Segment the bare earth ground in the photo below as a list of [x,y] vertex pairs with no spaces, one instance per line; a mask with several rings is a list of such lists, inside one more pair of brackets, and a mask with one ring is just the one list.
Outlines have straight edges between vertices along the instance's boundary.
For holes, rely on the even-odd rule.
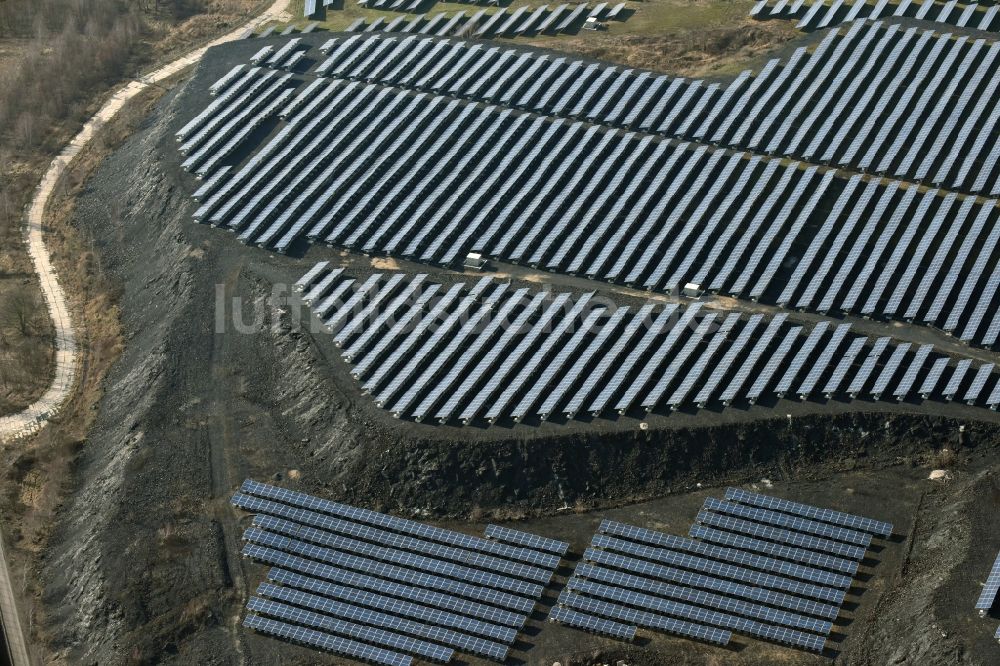
[[[639,431],[637,418],[494,428],[445,428],[394,421],[358,392],[329,340],[292,319],[293,306],[275,307],[266,302],[273,284],[293,282],[314,260],[330,257],[362,275],[373,270],[370,259],[314,247],[305,258],[277,256],[237,244],[230,234],[191,222],[193,179],[179,170],[173,133],[205,102],[205,87],[233,64],[224,58],[209,58],[192,84],[166,95],[135,135],[96,169],[71,212],[120,308],[124,349],[109,373],[90,434],[65,443],[66,502],[35,510],[44,496],[45,461],[26,455],[13,458],[7,482],[25,491],[3,499],[23,529],[12,545],[31,562],[25,576],[37,593],[32,631],[57,663],[343,663],[238,630],[242,604],[263,576],[264,568],[239,559],[239,536],[248,518],[227,506],[230,494],[244,477],[269,479],[333,498],[405,515],[442,518],[450,526],[476,533],[485,519],[526,519],[517,526],[571,541],[578,555],[601,517],[610,516],[684,535],[706,493],[696,487],[773,480],[775,493],[893,521],[902,537],[878,550],[837,630],[830,656],[845,664],[919,663],[923,664],[990,663],[996,622],[976,619],[970,608],[997,546],[978,536],[996,532],[992,475],[1000,434],[994,412],[955,404],[809,403],[782,401],[773,406],[652,416],[649,431]],[[539,611],[516,656],[531,664],[608,662],[622,655],[635,664],[813,664],[816,657],[743,638],[729,651],[645,633],[638,650],[546,624]],[[229,322],[216,334],[216,285],[224,287],[225,320],[232,318],[231,296],[242,298],[246,323],[259,313],[259,324],[242,334]],[[925,480],[929,469],[947,466],[955,478],[942,486]],[[259,46],[251,42],[223,47],[240,59]],[[434,270],[434,279],[449,282],[461,276]]]

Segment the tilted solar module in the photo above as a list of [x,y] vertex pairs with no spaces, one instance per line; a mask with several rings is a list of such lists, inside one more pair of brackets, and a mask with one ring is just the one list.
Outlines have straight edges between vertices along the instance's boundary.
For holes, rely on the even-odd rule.
[[891,536],[893,527],[891,523],[876,520],[830,509],[818,507],[761,494],[733,487],[728,487],[725,496],[727,500],[774,510],[813,519],[848,528],[865,531],[886,538]]
[[635,637],[635,626],[629,625],[584,613],[562,606],[554,606],[550,612],[548,620],[592,632],[630,641]]
[[294,625],[257,615],[247,615],[243,621],[243,626],[249,629],[302,644],[323,649],[330,652],[386,666],[411,666],[413,657],[392,651],[300,626]]
[[[524,597],[475,584],[450,579],[442,569],[441,575],[426,573],[422,570],[409,568],[405,562],[402,566],[391,564],[366,557],[315,545],[307,542],[252,527],[244,532],[243,539],[257,544],[267,546],[336,566],[341,566],[362,573],[384,577],[395,581],[424,587],[441,592],[452,593],[472,600],[496,605],[518,613],[530,613],[534,607],[534,601]],[[415,559],[412,564],[417,567]]]
[[990,377],[995,364],[983,364],[977,371],[972,383],[963,398],[969,405],[974,405]]
[[329,599],[302,591],[268,583],[261,583],[255,593],[260,597],[290,604],[349,621],[427,640],[469,653],[488,657],[501,661],[505,660],[509,650],[508,646],[481,638],[467,635],[460,632],[426,623],[434,614],[430,613],[420,621],[416,621],[381,612],[339,600]]
[[[672,550],[666,548],[638,544],[604,535],[596,535],[592,541],[594,547],[725,578],[839,604],[844,600],[844,591],[850,584],[850,578],[841,575],[729,548],[725,548],[675,536],[677,542],[689,541],[689,544],[674,546]],[[592,549],[584,553],[584,560],[589,562]],[[846,579],[846,584],[839,590],[829,585],[844,583]],[[794,575],[811,582],[803,582],[786,576]]]
[[982,590],[976,602],[975,607],[983,616],[991,609],[995,602],[1000,586],[1000,554],[998,554],[995,560]]
[[907,369],[899,383],[893,391],[893,395],[900,401],[904,400],[911,390],[918,376],[923,369],[927,359],[933,350],[933,345],[928,344],[926,345],[921,345],[917,350]]
[[[592,549],[587,552],[587,561],[654,579],[669,581],[697,588],[702,588],[722,593],[829,619],[835,619],[839,613],[839,606],[816,601],[752,585],[746,585],[722,578],[684,570],[670,566],[662,565],[608,551]],[[574,574],[585,577],[588,564],[578,564]]]
[[810,566],[824,568],[850,576],[854,576],[858,572],[858,561],[805,549],[753,538],[739,534],[735,534],[703,525],[693,524],[689,531],[689,536],[711,543],[782,558]]
[[486,553],[555,570],[559,563],[559,557],[549,554],[539,553],[529,549],[515,547],[410,520],[333,502],[288,489],[261,483],[248,478],[241,486],[240,492],[324,513],[348,520],[381,527],[404,534],[408,534],[470,550]]
[[786,544],[859,560],[863,559],[866,548],[845,544],[824,538],[816,537],[729,516],[717,514],[707,511],[700,511],[697,517],[697,522],[734,532],[762,538]]
[[331,616],[317,613],[285,604],[256,597],[251,597],[247,605],[248,610],[255,613],[355,639],[393,650],[411,653],[441,663],[447,663],[453,656],[454,650],[396,633],[335,618]]
[[971,367],[972,362],[971,359],[963,359],[958,361],[954,370],[945,388],[942,392],[942,394],[946,400],[951,400],[958,392],[968,371]]
[[599,616],[604,616],[651,629],[664,631],[720,645],[728,645],[732,634],[727,630],[669,617],[659,614],[628,607],[603,600],[580,595],[564,589],[557,600],[560,606]]
[[793,629],[771,625],[722,612],[709,610],[675,601],[671,601],[629,590],[617,588],[587,580],[574,579],[569,580],[568,587],[574,591],[618,602],[626,605],[668,614],[679,614],[724,628],[738,631],[762,638],[819,652],[823,649],[826,638]]
[[[494,571],[524,578],[545,584],[550,581],[552,572],[535,566],[511,561],[493,556],[435,543],[340,519],[303,509],[299,509],[278,503],[237,493],[231,500],[232,504],[250,512],[280,517],[304,525],[309,525],[325,530],[355,537],[388,547],[408,550],[434,557],[455,561],[489,571]],[[262,524],[267,529],[271,529],[266,525]]]
[[848,528],[834,526],[821,522],[781,512],[734,502],[723,501],[710,497],[705,500],[703,509],[727,514],[754,521],[773,525],[801,532],[820,536],[867,548],[871,542],[871,535]]
[[949,360],[946,356],[936,360],[929,371],[925,376],[919,392],[924,399],[928,399],[939,383],[944,371],[948,367]]
[[461,598],[453,594],[439,592],[348,570],[343,568],[322,563],[255,543],[246,543],[241,554],[256,561],[284,568],[317,579],[322,583],[329,581],[376,593],[380,597],[389,599],[393,597],[436,608],[451,611],[492,624],[518,629],[524,626],[528,616],[524,614]]
[[473,635],[480,635],[503,644],[509,644],[516,640],[517,630],[511,627],[494,624],[462,615],[437,609],[432,606],[423,605],[343,585],[333,583],[292,572],[275,566],[267,574],[268,580],[286,587],[294,588],[357,605],[366,606],[393,614],[427,622],[443,627],[449,627]]
[[801,333],[803,327],[794,327],[787,331],[779,345],[769,357],[764,367],[757,376],[745,396],[752,405],[763,393],[791,350]]
[[899,343],[884,366],[882,371],[876,379],[872,388],[872,397],[877,400],[887,389],[889,383],[895,375],[910,347],[910,343]]
[[489,524],[484,531],[484,536],[498,541],[564,557],[569,549],[568,543],[549,538],[543,537],[496,524]]
[[792,383],[805,363],[810,357],[829,327],[830,323],[826,321],[822,321],[816,324],[786,369],[784,374],[775,387],[775,391],[779,397],[783,397],[791,389]]
[[832,628],[832,623],[827,620],[822,620],[737,599],[724,595],[658,581],[589,564],[579,565],[567,588],[574,589],[575,582],[582,578],[606,585],[640,591],[653,595],[701,605],[775,624],[793,627],[826,635]]
[[857,397],[861,392],[864,386],[873,372],[878,361],[888,346],[891,338],[885,337],[877,339],[868,355],[862,365],[852,378],[848,388],[848,393],[853,397]]

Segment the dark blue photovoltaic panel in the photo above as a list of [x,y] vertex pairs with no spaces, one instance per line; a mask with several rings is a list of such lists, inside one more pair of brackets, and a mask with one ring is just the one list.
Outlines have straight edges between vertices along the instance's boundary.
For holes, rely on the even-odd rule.
[[409,656],[326,633],[255,615],[249,615],[244,618],[243,626],[252,630],[342,655],[369,662],[386,666],[410,666],[414,660]]

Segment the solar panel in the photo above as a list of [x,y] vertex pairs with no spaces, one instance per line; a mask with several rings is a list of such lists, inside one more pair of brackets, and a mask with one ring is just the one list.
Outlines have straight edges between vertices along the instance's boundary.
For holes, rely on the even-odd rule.
[[431,643],[374,627],[357,624],[274,601],[251,596],[246,607],[251,612],[337,634],[398,651],[411,653],[441,663],[448,663],[455,651]]
[[275,567],[268,572],[267,579],[290,588],[295,588],[333,599],[337,599],[355,605],[366,606],[399,616],[403,616],[443,627],[448,627],[470,634],[484,636],[504,644],[510,644],[516,639],[517,629],[489,623],[461,615],[363,590],[327,582]]
[[705,500],[703,508],[707,510],[730,515],[761,523],[773,525],[804,533],[812,534],[831,539],[845,542],[866,548],[871,544],[871,535],[848,528],[838,527],[777,511],[732,502],[724,501],[709,497]]
[[348,520],[375,526],[470,550],[496,555],[511,560],[520,561],[554,570],[559,564],[559,557],[527,549],[515,547],[406,519],[333,502],[295,491],[246,479],[241,486],[240,492],[324,513]]
[[387,666],[409,666],[412,662],[412,657],[391,651],[304,627],[289,624],[257,615],[247,615],[243,621],[243,626],[249,629],[309,646],[323,649],[333,653]]
[[849,384],[848,391],[851,396],[856,397],[862,390],[865,384],[874,370],[877,363],[891,340],[887,336],[876,340],[869,354],[858,371],[854,376]]
[[581,579],[597,582],[605,585],[639,591],[657,596],[696,604],[761,620],[765,622],[797,628],[822,634],[827,634],[833,626],[830,622],[749,602],[723,595],[658,581],[589,564],[578,565],[573,578],[567,584],[568,589],[576,589]]
[[729,531],[770,540],[791,545],[859,560],[863,559],[866,548],[848,545],[828,539],[816,537],[732,517],[713,513],[706,511],[700,511],[697,517],[698,522]]
[[938,384],[944,371],[948,364],[949,359],[946,357],[936,359],[931,369],[925,377],[919,392],[924,399],[928,399]]
[[961,359],[957,364],[945,388],[942,393],[945,399],[950,401],[958,392],[963,381],[972,363],[971,359]]
[[792,383],[826,332],[830,322],[822,321],[816,324],[790,363],[783,376],[776,386],[775,391],[779,397],[783,397],[791,388]]
[[396,557],[401,566],[390,564],[367,557],[322,547],[256,528],[249,528],[244,534],[245,540],[303,556],[336,566],[343,566],[362,573],[384,577],[397,581],[463,596],[469,599],[497,605],[519,613],[530,613],[534,606],[534,601],[524,597],[472,583],[454,580],[447,578],[446,567],[431,566],[430,571],[437,571],[440,575],[425,573],[421,570],[408,568],[412,566],[420,568],[422,562],[416,558]]
[[[430,556],[454,561],[487,570],[513,575],[545,584],[551,580],[551,572],[534,566],[495,557],[393,533],[360,524],[342,520],[321,514],[237,493],[231,500],[232,504],[250,512],[280,517],[304,525],[309,525],[332,532],[348,535],[388,547],[403,549]],[[268,524],[260,523],[266,529],[273,529]]]
[[258,586],[256,594],[267,599],[283,602],[349,621],[416,637],[462,650],[469,653],[480,655],[503,661],[508,654],[508,647],[495,642],[471,636],[449,629],[403,618],[342,601],[329,599],[298,590],[263,582]]
[[[727,532],[703,525],[694,524],[689,530],[689,536],[708,542],[785,559],[810,566],[827,569],[853,577],[859,568],[857,561],[795,547],[752,538],[744,535]],[[849,579],[843,579],[839,583],[849,583]]]
[[825,638],[793,629],[766,624],[757,621],[674,601],[670,601],[637,592],[617,588],[587,580],[572,578],[567,585],[574,591],[618,602],[625,605],[667,614],[682,613],[687,617],[720,627],[745,633],[762,638],[819,652],[825,643]]
[[890,381],[891,381],[910,348],[910,343],[900,343],[893,352],[877,378],[872,388],[872,395],[875,400],[879,399],[886,390]]
[[977,371],[972,383],[966,393],[963,399],[970,405],[974,405],[990,377],[995,364],[983,364]]
[[524,626],[527,615],[464,599],[453,594],[447,594],[359,573],[307,559],[255,543],[246,543],[242,551],[244,556],[266,564],[270,564],[313,577],[370,591],[386,598],[394,597],[480,619],[487,622],[516,629]]
[[548,620],[591,632],[605,635],[630,641],[634,639],[636,627],[583,613],[561,606],[554,606],[550,612]]
[[891,536],[893,527],[891,523],[876,520],[869,518],[765,495],[733,487],[728,487],[725,496],[727,500],[801,516],[852,529],[863,531],[886,538]]
[[647,628],[664,631],[720,645],[727,645],[732,637],[729,631],[694,623],[611,603],[604,600],[587,597],[565,590],[559,596],[558,602],[561,606],[596,615],[602,615]]
[[[673,546],[658,547],[642,545],[603,535],[596,535],[591,543],[594,547],[725,578],[838,604],[842,602],[844,595],[843,589],[835,589],[827,585],[846,581],[845,590],[850,584],[850,579],[844,576],[745,552],[673,536]],[[811,582],[803,582],[786,576],[794,575]],[[590,552],[586,551],[584,560],[590,561]],[[686,554],[689,552],[706,556],[702,557]],[[714,561],[737,562],[736,565]],[[747,567],[762,570],[756,571]]]
[[[829,619],[835,619],[839,613],[839,606],[815,601],[751,585],[745,585],[721,578],[657,564],[607,551],[592,549],[588,551],[588,561],[650,578],[669,581],[696,588],[702,588],[714,591]],[[586,577],[587,564],[578,564],[574,575]]]
[[484,536],[509,544],[526,547],[534,550],[554,554],[564,558],[569,548],[568,543],[532,534],[495,524],[489,524],[484,531]]
[[790,352],[792,347],[799,337],[802,327],[794,327],[787,332],[776,350],[770,355],[764,368],[756,378],[753,384],[746,394],[748,401],[753,405],[764,391],[777,371],[781,366],[785,358]]
[[991,609],[995,602],[997,594],[1000,589],[1000,554],[998,554],[976,603],[975,608],[979,611],[981,616],[985,616],[987,612]]

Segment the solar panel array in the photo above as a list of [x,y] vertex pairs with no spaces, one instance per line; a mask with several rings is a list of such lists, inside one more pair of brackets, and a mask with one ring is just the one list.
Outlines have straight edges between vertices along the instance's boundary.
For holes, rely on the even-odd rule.
[[797,19],[797,28],[804,30],[824,28],[851,21],[885,19],[904,17],[993,32],[1000,31],[1000,23],[997,19],[1000,7],[990,4],[969,3],[960,5],[954,0],[942,2],[934,0],[899,0],[891,3],[887,0],[876,0],[870,4],[865,0],[813,0],[792,2],[788,0],[759,0],[751,10],[750,15],[760,20],[773,19]]
[[[951,151],[937,172],[960,171],[959,157],[974,165],[992,164],[986,154],[965,147],[1000,145],[988,106],[999,78],[985,69],[1000,45],[954,56],[978,64],[967,83],[943,89],[912,64],[913,81],[888,63],[877,74],[913,97],[912,104],[858,114],[857,110],[891,98],[872,96],[873,57],[854,67],[840,64],[881,45],[894,54],[914,39],[943,58],[954,51],[950,38],[859,22],[845,35],[831,35],[811,55],[802,49],[786,62],[774,60],[755,77],[745,72],[724,91],[681,79],[518,49],[412,35],[339,37],[328,40],[312,75],[331,78],[308,82],[266,69],[289,45],[261,54],[259,67],[230,71],[215,86],[218,98],[179,133],[187,150],[202,146],[189,165],[210,180],[198,191],[196,219],[232,229],[242,241],[285,251],[304,241],[455,266],[472,250],[505,261],[669,292],[691,282],[713,291],[826,312],[853,312],[932,324],[964,340],[992,347],[1000,333],[997,205],[932,190],[921,194],[912,185],[838,178],[835,172],[658,138],[659,134],[831,161],[818,148],[871,137],[877,154],[890,139],[911,164]],[[226,163],[257,126],[278,114],[284,124],[241,164]],[[914,106],[942,115],[936,131],[934,119],[878,119]],[[984,120],[953,121],[962,113],[984,114]],[[844,122],[816,122],[832,112]],[[833,74],[851,79],[826,86]],[[820,89],[823,99],[803,102]],[[781,148],[788,141],[804,150]]]
[[[731,513],[751,518],[745,522],[767,530],[779,524],[807,542],[804,548],[781,546],[770,532],[767,542],[746,536],[757,530],[729,525],[723,530],[706,529],[696,523],[691,530],[692,538],[678,537],[605,519],[558,601],[550,620],[562,621],[557,613],[571,609],[575,614],[571,626],[592,627],[604,620],[669,632],[725,646],[734,632],[821,653],[853,577],[873,535],[889,536],[893,526],[870,519],[730,488],[726,494],[736,502],[707,498],[705,508],[724,518]],[[829,553],[831,543],[858,549],[849,576],[841,575],[840,560]],[[617,626],[606,634],[621,637],[626,629]],[[810,566],[791,562],[810,561]]]
[[1000,400],[998,376],[988,364],[969,374],[966,360],[953,366],[926,346],[918,349],[883,338],[871,341],[848,334],[849,326],[830,327],[823,321],[807,333],[778,316],[730,314],[724,318],[695,302],[685,307],[647,305],[637,310],[592,302],[593,293],[576,296],[518,288],[483,277],[471,285],[459,282],[447,289],[429,282],[426,275],[407,276],[376,273],[357,281],[325,262],[307,272],[295,287],[322,320],[355,377],[378,405],[400,418],[442,422],[540,421],[562,415],[644,412],[756,401],[765,395],[779,397],[794,387],[803,400],[813,396],[812,387],[824,387],[827,396],[910,399],[914,382],[926,383],[932,373],[947,373],[948,382],[924,394],[993,406]]
[[249,601],[244,626],[266,634],[378,664],[409,664],[413,657],[447,664],[456,651],[504,662],[514,641],[558,566],[565,544],[508,528],[490,526],[494,539],[476,537],[326,500],[247,479],[232,499],[232,505],[255,514],[252,526],[244,533],[244,556],[274,567]]

